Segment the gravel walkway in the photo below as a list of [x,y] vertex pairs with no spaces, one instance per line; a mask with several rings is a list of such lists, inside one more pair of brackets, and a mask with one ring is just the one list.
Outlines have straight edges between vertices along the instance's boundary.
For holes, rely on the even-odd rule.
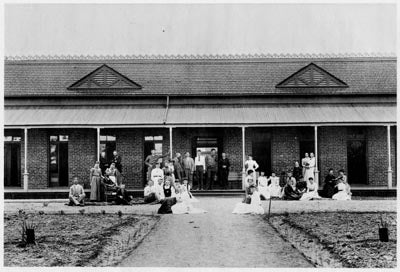
[[231,213],[234,206],[241,199],[235,198],[200,198],[201,203],[195,203],[196,207],[203,208],[210,212],[206,214],[182,215],[163,215],[155,229],[148,235],[134,252],[120,264],[120,266],[137,267],[149,266],[162,267],[284,267],[313,267],[296,249],[281,239],[277,234],[260,216],[246,215],[236,215]]

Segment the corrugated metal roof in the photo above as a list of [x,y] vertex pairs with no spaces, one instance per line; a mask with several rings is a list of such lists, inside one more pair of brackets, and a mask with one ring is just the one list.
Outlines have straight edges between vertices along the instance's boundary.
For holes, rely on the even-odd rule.
[[[330,105],[326,104],[303,104],[285,105],[209,106],[180,106],[174,106],[169,109],[166,124],[171,125],[200,125],[259,124],[287,124],[324,123],[379,123],[396,122],[396,104],[384,104],[380,105],[368,104],[343,104]],[[102,125],[106,126],[117,125],[162,125],[165,112],[165,108],[161,107],[148,108],[127,106],[111,107],[98,106],[84,107],[62,107],[5,107],[5,126],[47,126]]]
[[168,113],[167,122],[173,124],[285,124],[308,123],[365,123],[396,122],[396,105],[374,105],[370,104],[360,105],[347,104],[343,105],[332,105],[322,104],[316,105],[308,104],[304,105],[299,104],[295,105],[242,106],[192,107],[171,107]]
[[114,125],[125,124],[148,125],[153,125],[162,124],[165,112],[165,108],[161,107],[146,108],[142,107],[131,107],[127,106],[121,107],[106,107],[102,106],[88,107],[67,107],[6,107],[4,116],[5,126],[37,126],[41,125],[46,126],[58,125],[62,126],[85,125]]
[[[292,59],[288,59],[230,60],[180,60],[175,61],[166,59],[142,60],[103,60],[91,61],[79,60],[69,61],[65,60],[53,61],[5,61],[4,80],[5,97],[18,96],[115,96],[156,95],[215,95],[230,94],[234,95],[249,94],[257,95],[276,94],[359,94],[363,93],[396,94],[396,59],[364,58],[334,59]],[[67,87],[104,64],[106,64],[143,87],[139,90],[67,90]],[[280,82],[312,62],[349,85],[349,88],[292,88],[278,89],[274,87]]]

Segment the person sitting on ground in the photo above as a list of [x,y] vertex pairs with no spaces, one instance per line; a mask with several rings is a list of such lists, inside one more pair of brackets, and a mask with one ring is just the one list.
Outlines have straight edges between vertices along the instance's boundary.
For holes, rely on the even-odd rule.
[[351,200],[351,195],[352,195],[350,186],[347,181],[347,177],[344,173],[344,170],[339,170],[339,177],[336,179],[338,183],[336,186],[337,186],[338,192],[332,196],[332,199],[337,200]]
[[251,190],[251,196],[250,203],[237,203],[232,213],[237,214],[244,214],[248,213],[257,214],[263,214],[264,210],[261,204],[260,194],[259,193],[254,185],[252,185],[248,188]]
[[157,183],[154,185],[155,191],[156,199],[158,202],[162,202],[165,198],[163,187],[163,179],[161,178],[159,178]]
[[301,194],[305,193],[307,190],[307,182],[303,180],[305,179],[301,178],[297,183],[296,181],[296,187],[298,192]]
[[303,193],[300,199],[300,200],[304,201],[306,200],[321,199],[321,198],[318,194],[318,189],[314,180],[312,177],[309,177],[309,181],[307,185],[307,189],[305,193]]
[[160,168],[161,164],[158,162],[157,162],[154,169],[151,170],[151,178],[154,182],[155,184],[157,183],[159,179],[164,179],[164,171]]
[[332,168],[330,168],[329,171],[328,175],[325,177],[323,189],[322,194],[323,197],[330,198],[336,193],[336,179],[334,175],[334,172]]
[[196,208],[193,207],[191,203],[189,195],[182,189],[183,185],[177,184],[176,191],[176,195],[175,200],[176,198],[176,204],[171,207],[172,213],[175,214],[184,214],[186,213],[191,214],[202,213],[206,213],[206,211],[202,209]]
[[154,184],[155,183],[151,180],[149,180],[146,187],[144,189],[144,202],[147,203],[151,203],[156,201],[157,200],[156,195]]
[[116,204],[119,205],[129,205],[132,203],[130,203],[133,199],[134,198],[130,195],[128,193],[125,188],[125,184],[121,184],[119,189],[117,190],[116,197]]
[[261,172],[261,174],[258,178],[258,191],[260,194],[261,201],[262,200],[266,200],[270,199],[271,195],[270,194],[270,189],[268,186],[268,180],[265,176],[265,173],[263,172]]
[[301,193],[298,192],[296,186],[296,182],[292,179],[284,188],[283,199],[288,200],[299,200],[301,197],[302,196]]
[[275,172],[272,172],[270,177],[268,178],[270,193],[271,197],[281,197],[282,192],[282,188],[279,183],[279,177],[276,176]]
[[171,181],[170,179],[166,179],[163,185],[163,190],[165,198],[174,197],[175,193],[175,188],[172,186]]
[[78,206],[84,206],[85,193],[83,187],[78,182],[78,178],[74,176],[72,184],[73,183],[74,184],[70,187],[69,198],[69,205],[71,206],[75,205]]
[[247,175],[244,182],[245,188],[245,197],[243,201],[245,203],[250,203],[251,192],[250,187],[251,186],[256,186],[256,182],[254,178],[253,170],[250,169],[247,173]]
[[183,192],[188,194],[191,202],[198,202],[198,200],[192,195],[191,190],[190,184],[189,184],[187,179],[183,179],[183,183],[181,189],[182,187]]

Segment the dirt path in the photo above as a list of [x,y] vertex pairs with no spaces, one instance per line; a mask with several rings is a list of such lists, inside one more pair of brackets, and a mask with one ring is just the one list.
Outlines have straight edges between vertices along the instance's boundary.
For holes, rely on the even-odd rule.
[[182,215],[164,215],[154,230],[145,238],[141,244],[129,257],[122,261],[121,266],[141,267],[145,266],[164,267],[184,267],[188,266],[195,267],[313,267],[296,249],[280,238],[276,232],[259,216],[247,215],[236,215],[231,213],[235,204],[241,199],[237,198],[201,198],[199,203],[195,203],[196,207],[207,209],[208,214]]

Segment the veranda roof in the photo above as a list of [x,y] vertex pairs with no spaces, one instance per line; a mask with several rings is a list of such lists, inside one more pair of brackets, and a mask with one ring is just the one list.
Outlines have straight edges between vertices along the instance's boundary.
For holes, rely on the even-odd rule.
[[396,106],[393,102],[386,104],[311,104],[247,105],[234,106],[230,105],[218,106],[173,106],[169,108],[166,115],[166,108],[161,106],[153,107],[123,106],[114,107],[108,106],[45,106],[5,107],[5,127],[42,126],[141,126],[175,125],[179,126],[192,125],[250,125],[281,124],[285,125],[310,124],[342,124],[396,123]]

